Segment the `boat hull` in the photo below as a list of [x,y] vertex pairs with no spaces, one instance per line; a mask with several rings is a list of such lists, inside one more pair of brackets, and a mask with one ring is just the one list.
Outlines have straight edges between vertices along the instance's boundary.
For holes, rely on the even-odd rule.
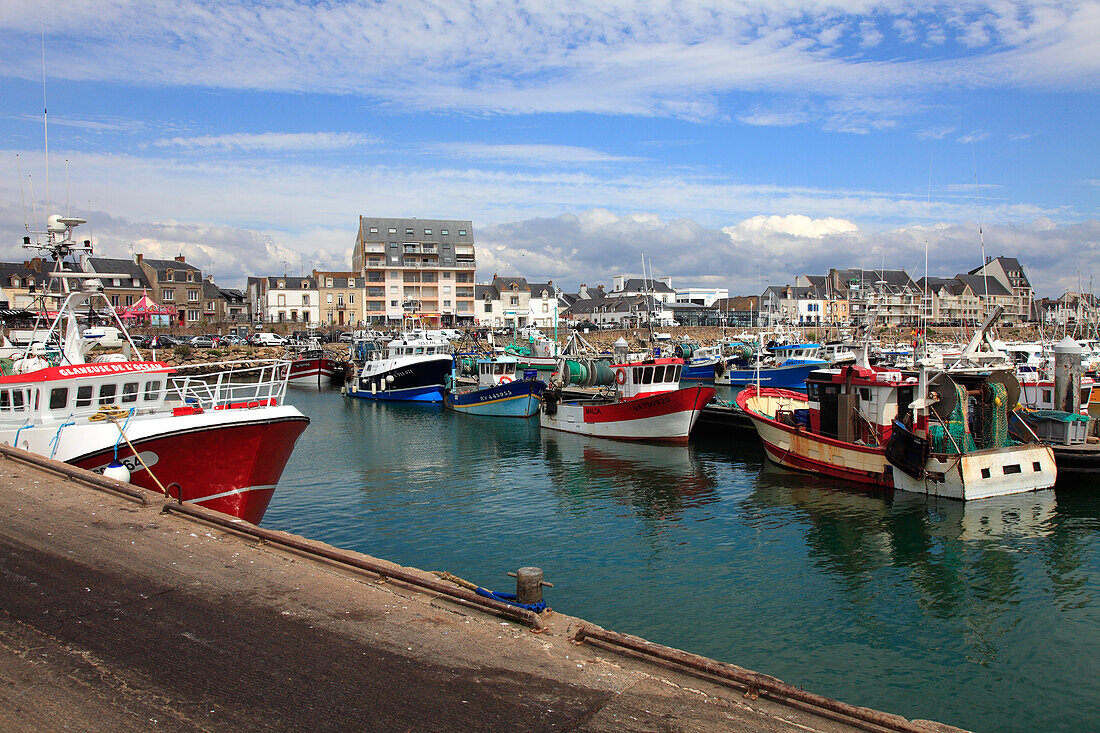
[[540,426],[549,429],[614,439],[685,443],[702,409],[716,393],[713,387],[695,386],[619,402],[580,401],[559,403],[551,415],[545,409],[540,415]]
[[389,401],[443,402],[445,378],[451,373],[452,365],[450,356],[400,361],[390,366],[369,363],[361,370],[359,375],[349,386],[347,392],[349,396],[364,399]]
[[711,360],[703,363],[693,364],[685,364],[681,373],[681,381],[713,381],[715,378],[715,367],[718,360]]
[[[105,430],[82,431],[78,439],[71,433],[66,442],[80,442],[80,454],[54,457],[77,466],[101,473],[114,458],[118,441],[118,458],[130,471],[130,483],[159,492],[158,480],[171,496],[257,524],[261,521],[296,442],[310,421],[293,407],[255,408],[255,417],[243,421],[235,413],[230,421],[217,411],[180,418],[146,421],[136,420],[125,430],[133,449],[124,441],[119,442],[119,431],[112,425],[104,425]],[[173,429],[166,431],[167,420],[172,420]]]
[[332,384],[334,375],[342,369],[342,365],[335,360],[323,357],[317,358],[298,359],[292,362],[289,369],[288,384],[294,386],[326,386]]
[[793,389],[798,390],[805,389],[806,379],[810,373],[829,365],[825,362],[819,362],[762,368],[758,371],[754,369],[728,369],[721,375],[715,378],[715,385],[746,386],[759,384],[759,386],[781,389]]
[[540,405],[539,396],[547,385],[540,380],[518,380],[508,383],[490,387],[447,392],[444,397],[445,408],[472,415],[504,417],[530,417],[537,413]]

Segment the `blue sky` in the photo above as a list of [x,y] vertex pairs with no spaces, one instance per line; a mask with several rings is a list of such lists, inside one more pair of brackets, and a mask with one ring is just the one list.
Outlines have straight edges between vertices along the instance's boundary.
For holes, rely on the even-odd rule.
[[[982,251],[1019,257],[1041,295],[1057,296],[1100,275],[1100,135],[1100,2],[602,2],[576,8],[555,2],[121,2],[82,0],[43,3],[8,0],[0,17],[0,210],[1,256],[16,259],[31,184],[38,214],[66,208],[86,217],[100,252],[112,256],[184,254],[229,286],[252,274],[347,266],[358,215],[472,218],[479,247],[478,280],[498,272],[554,281],[567,289],[639,271],[642,254],[677,284],[721,285],[743,294],[832,267],[899,267],[922,275],[926,245],[932,274],[950,275],[979,265]],[[42,28],[45,32],[50,146],[50,202],[47,207],[42,137]]]

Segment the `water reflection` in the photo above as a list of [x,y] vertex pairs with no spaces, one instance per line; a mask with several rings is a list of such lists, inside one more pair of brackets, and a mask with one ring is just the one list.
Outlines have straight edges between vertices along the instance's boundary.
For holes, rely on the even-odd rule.
[[608,500],[629,508],[632,514],[646,521],[649,526],[678,521],[686,510],[719,501],[717,470],[713,465],[700,460],[692,446],[631,443],[590,437],[554,431],[541,431],[541,446],[553,491],[567,509],[579,511],[600,506]]

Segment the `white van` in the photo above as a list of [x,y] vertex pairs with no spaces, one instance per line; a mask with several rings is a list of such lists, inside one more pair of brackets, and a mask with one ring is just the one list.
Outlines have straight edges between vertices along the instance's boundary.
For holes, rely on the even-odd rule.
[[104,348],[121,348],[125,342],[121,330],[115,327],[105,326],[98,326],[85,329],[82,334],[84,338],[97,344]]
[[278,334],[270,332],[258,332],[253,334],[249,342],[257,346],[282,346],[286,344],[286,339]]

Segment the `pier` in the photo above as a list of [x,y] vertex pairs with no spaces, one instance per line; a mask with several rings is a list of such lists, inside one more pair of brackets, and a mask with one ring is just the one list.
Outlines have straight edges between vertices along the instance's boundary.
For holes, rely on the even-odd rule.
[[348,730],[503,730],[948,731],[947,725],[914,721],[813,695],[763,675],[607,631],[560,613],[503,612],[493,601],[481,605],[429,573],[251,525],[187,505],[173,507],[162,496],[0,446],[0,728],[8,730]]

